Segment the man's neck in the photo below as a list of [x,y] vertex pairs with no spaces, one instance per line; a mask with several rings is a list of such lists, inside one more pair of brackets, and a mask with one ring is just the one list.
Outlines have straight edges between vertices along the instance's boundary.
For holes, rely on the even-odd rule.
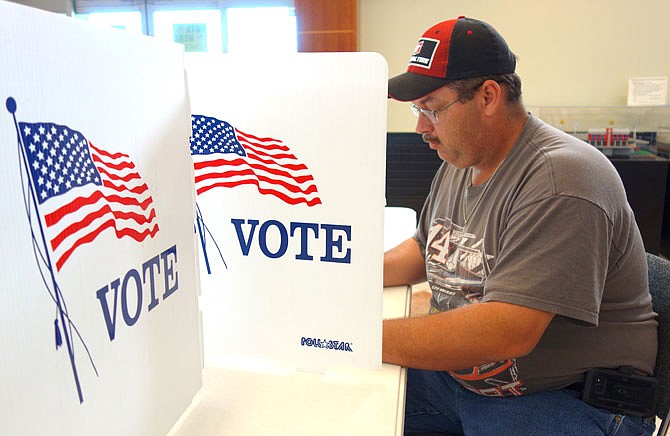
[[524,128],[529,117],[523,109],[520,113],[517,111],[511,113],[499,124],[501,128],[497,130],[493,141],[498,145],[491,152],[487,159],[472,167],[472,185],[479,185],[484,183],[491,178],[502,164],[507,156],[514,146]]

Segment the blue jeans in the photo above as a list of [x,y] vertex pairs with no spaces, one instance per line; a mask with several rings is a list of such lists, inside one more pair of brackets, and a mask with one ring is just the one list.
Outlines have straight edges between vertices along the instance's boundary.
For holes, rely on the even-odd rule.
[[470,436],[483,435],[495,435],[572,436],[609,435],[630,436],[652,435],[655,429],[654,419],[627,415],[618,415],[589,405],[581,400],[578,392],[565,389],[515,397],[487,397],[476,394],[462,387],[446,372],[417,370],[409,368],[407,374],[407,383],[404,434],[415,433],[440,432]]

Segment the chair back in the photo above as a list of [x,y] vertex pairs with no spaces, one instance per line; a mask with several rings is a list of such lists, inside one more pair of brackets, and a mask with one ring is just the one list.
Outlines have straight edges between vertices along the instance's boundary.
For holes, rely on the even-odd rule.
[[652,298],[653,309],[658,315],[658,352],[656,362],[655,377],[659,380],[660,386],[657,402],[657,416],[663,421],[662,426],[657,435],[666,435],[670,421],[667,416],[670,411],[670,261],[650,253],[647,253],[649,288]]

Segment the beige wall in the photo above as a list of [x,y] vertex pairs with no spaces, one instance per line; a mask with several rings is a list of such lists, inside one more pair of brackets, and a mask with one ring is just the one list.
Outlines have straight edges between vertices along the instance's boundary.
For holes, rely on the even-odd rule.
[[[628,78],[632,76],[670,76],[670,0],[506,0],[360,0],[360,50],[380,52],[389,63],[389,75],[393,76],[405,70],[407,61],[420,35],[434,23],[462,15],[484,20],[493,25],[506,39],[511,48],[519,58],[517,70],[522,80],[526,106],[593,106],[626,105]],[[407,108],[407,104],[389,101],[388,130],[392,132],[413,131],[415,120]]]
[[[388,62],[390,76],[404,72],[410,55],[420,35],[429,27],[437,22],[463,15],[484,20],[496,27],[519,58],[517,71],[522,79],[525,103],[529,106],[601,106],[626,105],[628,77],[634,76],[670,76],[670,0],[374,0],[359,0],[359,50],[380,52]],[[388,130],[392,132],[413,131],[415,121],[407,108],[407,104],[389,101]],[[17,2],[60,12],[71,11],[71,0],[12,0]]]

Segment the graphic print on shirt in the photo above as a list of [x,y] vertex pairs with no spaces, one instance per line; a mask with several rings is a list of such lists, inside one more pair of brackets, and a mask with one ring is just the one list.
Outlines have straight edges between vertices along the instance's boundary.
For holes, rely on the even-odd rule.
[[[431,313],[437,313],[479,302],[483,296],[484,283],[490,271],[488,261],[494,257],[486,254],[483,239],[446,219],[439,218],[434,221],[429,230],[426,247],[426,268],[428,281],[432,292]],[[516,359],[510,359],[502,361],[493,362],[462,370],[450,371],[451,375],[466,388],[481,395],[494,396],[509,396],[522,395],[524,390],[522,380],[518,379]]]

